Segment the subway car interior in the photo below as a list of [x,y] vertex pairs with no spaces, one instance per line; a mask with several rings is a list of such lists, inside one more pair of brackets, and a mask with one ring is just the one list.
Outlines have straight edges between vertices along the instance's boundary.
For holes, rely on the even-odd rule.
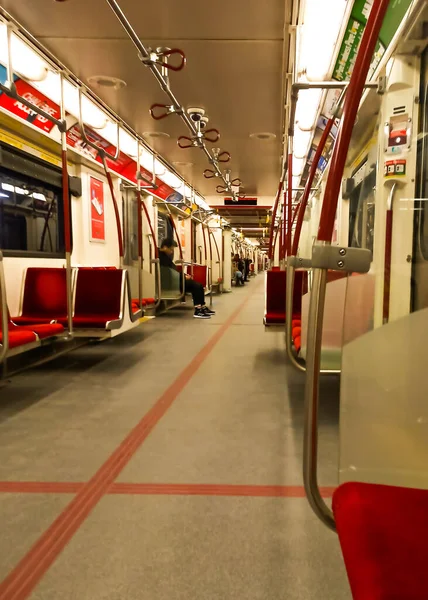
[[198,0],[143,2],[124,0],[2,0],[0,16],[0,600],[428,600],[428,387],[424,383],[428,313],[428,54],[428,2],[424,0]]

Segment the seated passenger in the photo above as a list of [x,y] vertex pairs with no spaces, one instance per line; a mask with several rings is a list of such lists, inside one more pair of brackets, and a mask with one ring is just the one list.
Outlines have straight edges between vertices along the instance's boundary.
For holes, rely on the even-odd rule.
[[235,254],[233,261],[233,269],[235,282],[235,286],[244,285],[244,267],[245,267],[244,263],[238,254]]
[[[199,283],[194,281],[187,273],[185,276],[185,293],[191,293],[195,309],[194,318],[204,319],[208,319],[215,314],[215,311],[209,309],[205,303],[205,294],[203,286]],[[177,268],[172,259],[174,254],[174,248],[177,247],[177,243],[171,238],[167,238],[163,240],[159,249],[159,254],[160,266],[170,268],[177,271]]]

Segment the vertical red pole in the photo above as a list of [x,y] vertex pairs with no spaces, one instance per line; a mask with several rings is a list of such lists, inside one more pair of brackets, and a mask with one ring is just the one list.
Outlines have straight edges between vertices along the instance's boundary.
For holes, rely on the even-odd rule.
[[383,322],[386,323],[389,321],[390,295],[391,266],[392,248],[393,215],[392,208],[386,211],[386,224],[385,247],[384,281],[383,300]]
[[[292,171],[293,155],[292,150],[288,156],[288,179],[287,202],[287,245],[286,247],[287,251],[286,253],[288,257],[291,253],[292,231],[292,200],[293,196],[292,183],[293,175]],[[292,143],[291,146],[292,149]]]
[[114,189],[113,181],[109,170],[107,166],[106,159],[104,153],[100,153],[105,173],[108,183],[112,199],[114,209],[116,224],[118,241],[120,262],[121,268],[123,264],[124,251],[122,229],[120,217],[119,210]]

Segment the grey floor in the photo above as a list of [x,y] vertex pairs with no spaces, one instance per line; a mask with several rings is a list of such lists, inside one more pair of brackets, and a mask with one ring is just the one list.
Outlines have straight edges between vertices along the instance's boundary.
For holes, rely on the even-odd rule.
[[[316,520],[302,495],[302,409],[304,377],[286,363],[283,332],[265,332],[262,322],[264,299],[263,275],[244,287],[215,299],[216,316],[207,322],[196,321],[188,307],[177,309],[115,340],[85,347],[48,364],[15,377],[0,389],[0,580],[6,577],[74,497],[62,483],[85,484],[191,362],[190,380],[127,463],[109,492],[105,493],[38,583],[17,597],[38,600],[202,600],[347,600],[351,598],[336,536]],[[337,485],[338,381],[326,378],[321,386],[320,484],[324,486]],[[264,486],[293,486],[276,497]],[[12,482],[35,482],[36,490],[15,488]],[[201,353],[207,356],[196,370],[194,359]],[[142,491],[138,484],[157,484]],[[13,598],[0,593],[1,600]]]

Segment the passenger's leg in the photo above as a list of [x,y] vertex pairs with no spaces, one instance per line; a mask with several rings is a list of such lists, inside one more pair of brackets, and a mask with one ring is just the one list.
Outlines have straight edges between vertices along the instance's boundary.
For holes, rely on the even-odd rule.
[[192,294],[193,301],[195,308],[194,318],[210,318],[210,315],[204,310],[205,304],[205,298],[204,289],[202,285],[191,279],[185,281],[185,291]]

